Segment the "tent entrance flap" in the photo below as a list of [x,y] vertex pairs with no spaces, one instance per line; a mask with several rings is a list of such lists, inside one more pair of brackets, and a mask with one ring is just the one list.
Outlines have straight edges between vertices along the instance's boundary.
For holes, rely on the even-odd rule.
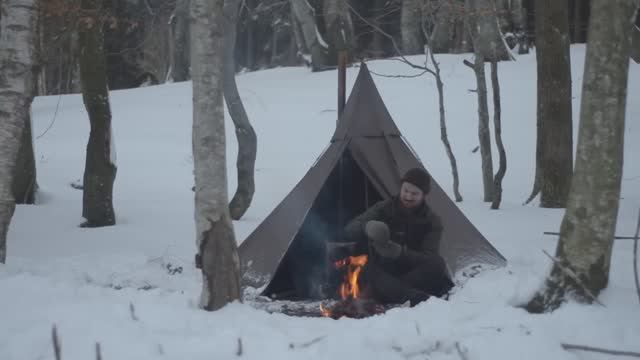
[[327,242],[342,242],[342,228],[353,218],[382,198],[368,177],[351,155],[349,151],[345,151],[342,156],[342,166],[336,166],[331,172],[315,200],[300,229],[277,269],[272,279],[261,295],[265,296],[290,299],[320,299],[331,297],[337,284],[332,277],[332,267],[327,258]]

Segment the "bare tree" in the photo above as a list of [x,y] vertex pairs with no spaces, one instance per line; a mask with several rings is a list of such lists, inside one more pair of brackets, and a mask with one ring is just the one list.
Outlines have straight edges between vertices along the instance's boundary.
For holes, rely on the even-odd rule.
[[494,189],[491,209],[498,209],[502,199],[502,181],[505,175],[507,168],[507,163],[506,152],[502,141],[501,108],[501,102],[498,72],[498,62],[492,60],[491,65],[491,80],[493,92],[494,116],[494,133],[496,144],[498,148],[499,158],[499,168],[494,178]]
[[556,251],[556,261],[543,287],[526,306],[530,312],[541,312],[555,309],[569,298],[582,302],[592,302],[608,282],[611,254],[618,213],[623,163],[625,116],[631,35],[632,28],[628,21],[611,21],[611,19],[628,19],[635,7],[635,0],[592,0],[591,15],[585,62],[575,174],[572,180],[567,208],[560,229],[560,236]]
[[103,20],[104,16],[102,0],[81,0],[81,12],[78,27],[80,51],[80,73],[84,105],[88,114],[91,127],[86,153],[86,160],[83,181],[83,199],[82,216],[87,220],[80,226],[87,227],[97,227],[114,225],[116,221],[113,205],[113,186],[116,176],[115,152],[111,121],[111,115],[107,82],[107,70],[104,47]]
[[473,64],[464,59],[464,63],[471,68],[474,72],[476,80],[476,89],[478,104],[478,131],[479,145],[481,157],[482,176],[483,182],[483,200],[486,202],[493,202],[493,164],[491,148],[491,139],[489,121],[488,101],[486,79],[485,62],[482,54],[476,51]]
[[226,147],[223,102],[223,62],[224,58],[223,15],[224,0],[191,0],[191,63],[193,91],[193,152],[195,179],[195,207],[196,241],[198,251],[197,266],[201,268],[203,276],[203,284],[200,305],[204,310],[215,311],[230,302],[240,299],[239,260],[233,227],[229,212],[227,190],[226,155]]
[[250,122],[240,97],[235,79],[235,68],[234,53],[236,38],[236,29],[240,0],[224,0],[224,39],[225,43],[224,54],[224,97],[232,120],[234,124],[239,147],[237,161],[237,189],[229,205],[231,218],[237,220],[241,218],[250,206],[255,191],[254,170],[257,148],[257,136]]
[[533,189],[526,203],[529,203],[540,192],[540,206],[547,208],[561,208],[566,206],[573,169],[573,137],[571,93],[571,78],[568,18],[568,6],[566,1],[544,0],[536,0],[536,27],[537,91],[537,125],[536,170]]
[[465,0],[465,17],[474,48],[474,53],[481,56],[486,62],[514,60],[506,45],[503,38],[498,24],[498,20],[493,0]]
[[0,263],[4,263],[6,259],[6,246],[8,229],[15,209],[15,204],[12,189],[14,170],[26,121],[29,117],[30,108],[35,92],[35,76],[38,0],[1,0],[0,5],[0,13],[2,17],[0,24],[0,72],[0,127]]
[[293,17],[300,27],[302,35],[301,39],[296,40],[303,40],[305,44],[298,44],[299,51],[304,50],[308,51],[312,68],[314,71],[321,70],[326,66],[327,60],[328,45],[322,37],[316,24],[315,17],[315,12],[307,0],[290,0]]

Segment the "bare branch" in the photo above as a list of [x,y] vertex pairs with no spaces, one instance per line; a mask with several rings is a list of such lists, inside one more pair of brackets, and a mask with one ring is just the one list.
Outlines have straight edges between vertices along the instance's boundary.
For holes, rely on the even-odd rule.
[[593,301],[602,306],[607,307],[603,303],[599,301],[595,295],[586,287],[575,273],[570,269],[566,267],[562,264],[560,260],[552,256],[546,251],[542,250],[544,254],[548,256],[561,270],[578,284]]
[[[614,236],[614,239],[617,240],[635,240],[636,237],[630,236]],[[558,232],[550,232],[546,231],[548,232],[543,232],[544,235],[560,235],[560,233]]]
[[319,342],[324,339],[327,335],[323,335],[318,337],[317,337],[307,342],[296,344],[292,343],[288,344],[290,349],[303,348],[307,348]]
[[578,345],[562,343],[561,345],[563,349],[568,350],[579,350],[592,352],[603,353],[612,355],[627,356],[636,357],[640,357],[640,352],[625,351],[613,350],[582,345]]
[[430,71],[426,70],[423,70],[421,73],[412,75],[392,75],[382,74],[369,70],[369,72],[373,74],[381,77],[394,78],[414,78],[422,76],[426,73]]

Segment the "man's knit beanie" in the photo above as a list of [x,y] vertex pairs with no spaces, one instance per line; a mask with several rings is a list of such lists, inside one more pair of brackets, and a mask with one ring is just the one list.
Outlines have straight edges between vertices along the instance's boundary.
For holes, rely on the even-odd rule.
[[428,194],[430,190],[431,177],[424,169],[420,168],[413,168],[408,170],[402,178],[402,182],[406,182],[416,186],[422,190],[426,194]]

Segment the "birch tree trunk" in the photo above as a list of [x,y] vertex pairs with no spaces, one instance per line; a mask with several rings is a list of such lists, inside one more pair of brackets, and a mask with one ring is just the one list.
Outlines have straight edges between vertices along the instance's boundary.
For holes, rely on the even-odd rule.
[[103,0],[81,0],[81,14],[78,27],[80,51],[80,73],[82,88],[83,101],[88,114],[91,128],[86,153],[86,160],[83,181],[83,206],[82,215],[86,220],[81,227],[97,227],[114,225],[116,221],[113,205],[113,186],[116,175],[115,153],[111,122],[111,115],[107,82],[107,78],[102,21],[103,13]]
[[321,70],[327,65],[327,53],[328,49],[326,43],[321,37],[316,24],[314,10],[309,4],[307,0],[290,0],[293,17],[299,22],[305,44],[304,48],[309,50],[311,57],[312,70],[315,71]]
[[[585,61],[584,77],[575,172],[572,180],[567,209],[560,228],[560,237],[556,251],[556,261],[543,289],[539,291],[526,307],[530,312],[542,312],[556,309],[567,299],[590,303],[608,284],[610,262],[619,205],[621,181],[623,166],[624,137],[631,29],[629,21],[611,21],[611,19],[628,19],[635,7],[635,0],[592,0],[592,7]],[[569,270],[575,277],[568,275]]]
[[237,162],[237,189],[229,205],[231,218],[237,220],[241,218],[250,206],[255,191],[254,172],[257,148],[257,137],[246,112],[239,94],[235,78],[235,65],[234,54],[236,39],[236,29],[240,0],[224,0],[224,39],[225,43],[224,54],[224,73],[223,78],[224,96],[228,110],[234,125],[239,148]]
[[0,23],[0,72],[0,127],[0,263],[4,263],[6,259],[6,252],[7,234],[15,206],[12,190],[15,165],[26,121],[29,117],[30,107],[34,96],[35,86],[35,71],[38,7],[38,0],[1,0],[0,5],[0,12],[2,16]]
[[223,54],[224,50],[223,25],[223,0],[191,0],[191,61],[193,92],[193,150],[195,181],[195,207],[196,241],[203,278],[203,284],[200,305],[203,309],[211,311],[216,310],[235,300],[240,299],[239,257],[228,206],[226,163],[226,146],[223,101]]
[[421,22],[423,17],[422,14],[423,0],[402,0],[401,19],[402,46],[404,54],[408,55],[413,54],[418,54],[424,52],[424,42],[422,39]]
[[537,92],[537,133],[536,170],[534,189],[528,201],[532,200],[539,190],[541,194],[539,206],[547,208],[562,208],[566,206],[573,169],[573,132],[572,120],[570,46],[568,19],[568,6],[566,1],[547,0],[536,0],[536,26]]

